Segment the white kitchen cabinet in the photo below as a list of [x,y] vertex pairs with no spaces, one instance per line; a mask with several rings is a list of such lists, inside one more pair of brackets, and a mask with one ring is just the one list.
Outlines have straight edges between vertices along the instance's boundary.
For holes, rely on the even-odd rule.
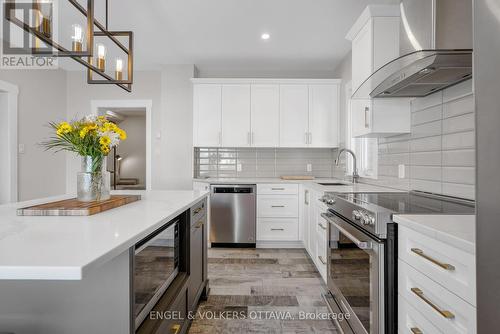
[[368,5],[357,20],[346,36],[346,38],[352,42],[352,90],[353,94],[369,76],[385,64],[395,59],[399,56],[400,8],[396,5]]
[[257,216],[257,242],[292,242],[297,243],[299,240],[299,205],[298,184],[257,184],[257,206],[256,210]]
[[339,133],[338,131],[332,131],[332,129],[339,129],[339,85],[309,85],[309,119],[308,123],[309,127],[308,141],[308,145],[314,147],[338,147]]
[[280,97],[279,85],[275,84],[255,84],[251,86],[251,144],[255,147],[279,147],[279,113]]
[[339,125],[339,93],[340,81],[332,79],[193,79],[194,87],[194,123],[193,132],[194,146],[201,147],[338,147]]
[[368,20],[352,41],[352,79],[351,83],[353,92],[373,73],[373,20]]
[[222,86],[222,147],[246,147],[251,146],[250,117],[250,85],[242,84],[231,84]]
[[221,123],[222,91],[222,85],[206,84],[194,85],[193,96],[193,118],[194,122],[193,137],[194,146],[203,147],[217,147],[221,145],[222,136]]
[[280,85],[280,147],[307,147],[308,143],[308,126],[309,118],[308,114],[309,102],[309,91],[307,85]]
[[380,137],[408,133],[411,131],[410,125],[411,121],[410,102],[405,98],[392,98],[388,99],[351,99],[351,131],[353,137]]
[[368,96],[363,96],[355,93],[361,85],[376,71],[386,64],[399,57],[399,43],[400,13],[399,6],[391,5],[369,5],[363,12],[346,36],[352,43],[352,88],[353,98],[351,102],[351,129],[353,137],[383,137],[406,133],[410,132],[411,117],[410,104],[410,99],[406,98],[390,99],[372,99]]

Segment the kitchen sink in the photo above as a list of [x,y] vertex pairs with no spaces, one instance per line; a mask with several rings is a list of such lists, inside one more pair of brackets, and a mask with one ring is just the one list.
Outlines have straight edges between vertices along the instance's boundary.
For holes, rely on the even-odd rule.
[[318,183],[319,185],[328,186],[345,186],[349,185],[348,183],[336,182],[332,182],[328,183]]

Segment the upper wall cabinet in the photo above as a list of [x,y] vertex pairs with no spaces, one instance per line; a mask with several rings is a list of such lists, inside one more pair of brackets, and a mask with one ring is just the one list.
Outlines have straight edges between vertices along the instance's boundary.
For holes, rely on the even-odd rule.
[[309,145],[315,147],[338,147],[339,133],[339,85],[309,85]]
[[280,147],[306,147],[309,142],[308,113],[308,106],[309,94],[307,85],[280,85]]
[[259,147],[279,147],[279,127],[280,95],[280,89],[278,84],[255,84],[251,86],[251,135],[250,135],[252,146]]
[[250,85],[230,84],[222,86],[222,146],[227,147],[246,147],[251,146],[250,106]]
[[[399,53],[400,8],[396,5],[369,5],[363,12],[346,36],[352,43],[352,89],[353,93],[376,71],[387,63],[397,58]],[[368,96],[351,100],[351,115],[352,133],[354,137],[382,137],[410,132],[410,123],[411,119],[410,102],[409,98],[373,99]]]
[[194,87],[194,146],[205,147],[337,147],[339,128],[339,92],[340,80],[332,79],[282,79],[193,79]]
[[202,84],[194,86],[193,94],[194,98],[193,105],[193,118],[194,122],[193,133],[194,146],[216,147],[222,145],[221,117],[222,99],[222,85]]
[[366,8],[345,37],[352,42],[352,89],[353,93],[357,90],[362,83],[378,69],[390,61],[396,59],[399,55],[400,8],[396,5],[371,5]]

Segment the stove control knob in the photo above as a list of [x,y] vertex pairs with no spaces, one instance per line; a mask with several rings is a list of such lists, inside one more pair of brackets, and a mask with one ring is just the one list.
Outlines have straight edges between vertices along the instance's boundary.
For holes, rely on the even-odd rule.
[[361,214],[358,210],[354,210],[352,213],[352,218],[355,220],[360,220],[361,218]]
[[332,197],[326,199],[326,204],[331,205],[335,204],[336,200],[335,202],[335,199]]

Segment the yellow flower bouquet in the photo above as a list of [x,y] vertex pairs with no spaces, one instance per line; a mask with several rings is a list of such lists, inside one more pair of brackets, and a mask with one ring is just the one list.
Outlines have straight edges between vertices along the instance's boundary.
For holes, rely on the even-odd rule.
[[103,200],[110,198],[110,176],[106,169],[106,157],[112,148],[117,146],[121,141],[127,138],[126,132],[114,123],[107,120],[105,116],[100,116],[90,115],[78,120],[71,122],[49,123],[49,126],[55,131],[55,135],[41,144],[48,150],[63,151],[69,151],[77,154],[82,157],[82,170],[78,175],[78,181],[77,194],[78,200],[86,201]]

